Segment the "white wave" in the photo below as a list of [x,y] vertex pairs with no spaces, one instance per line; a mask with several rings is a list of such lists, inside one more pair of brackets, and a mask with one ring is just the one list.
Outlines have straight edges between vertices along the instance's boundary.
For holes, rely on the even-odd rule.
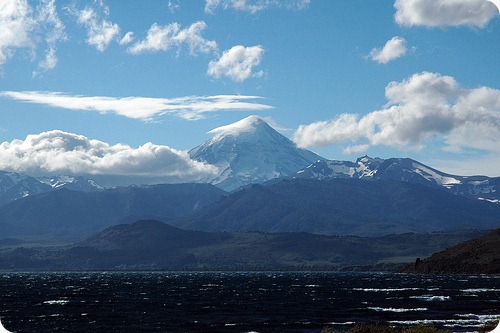
[[494,315],[480,315],[474,314],[470,313],[472,314],[457,314],[456,316],[464,318],[468,318],[477,320],[483,322],[488,322],[498,320],[500,319],[500,314]]
[[399,313],[404,312],[425,311],[429,310],[426,308],[416,308],[412,309],[402,308],[390,308],[372,307],[368,307],[368,309],[369,309],[380,312],[395,312]]
[[425,319],[417,320],[395,321],[390,321],[390,323],[402,325],[442,325],[448,327],[479,327],[485,324],[500,318],[500,315],[486,315],[464,314],[457,314],[456,317],[465,318],[463,319],[437,319],[431,320]]
[[450,301],[452,297],[448,296],[444,296],[428,295],[423,295],[421,296],[411,296],[410,298],[418,299],[418,300],[431,302],[435,302]]
[[479,288],[475,289],[467,289],[461,290],[462,292],[467,293],[472,293],[489,292],[500,292],[500,289],[486,288]]
[[68,303],[70,301],[66,300],[50,300],[48,301],[44,301],[43,304],[55,305],[56,304],[63,305]]
[[359,323],[355,322],[347,321],[349,322],[329,322],[325,324],[327,325],[355,325]]
[[352,290],[358,291],[373,292],[387,292],[402,291],[417,290],[421,290],[421,288],[381,288],[383,289],[375,288],[353,288]]

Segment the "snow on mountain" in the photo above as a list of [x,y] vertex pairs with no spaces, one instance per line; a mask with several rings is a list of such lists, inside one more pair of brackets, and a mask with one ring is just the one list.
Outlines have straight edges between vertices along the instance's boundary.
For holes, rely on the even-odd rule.
[[51,188],[47,185],[40,182],[34,178],[26,175],[13,172],[0,171],[0,205],[4,204],[23,197],[43,193],[49,191]]
[[103,189],[103,187],[93,181],[79,176],[75,177],[69,176],[58,176],[51,178],[47,177],[39,178],[39,179],[23,174],[12,172],[0,171],[0,205],[2,205],[21,198],[48,192],[56,189],[65,188],[76,191],[90,192]]
[[298,170],[305,167],[318,160],[323,160],[323,158],[308,150],[298,148],[293,142],[279,133],[262,118],[257,116],[250,116],[235,123],[217,128],[209,132],[213,137],[189,152],[191,158],[217,166],[219,170],[219,175],[206,181],[226,190],[232,190],[245,185],[264,182],[268,180],[293,174]]
[[61,176],[49,177],[44,177],[38,178],[39,181],[50,186],[54,189],[66,188],[71,190],[87,192],[90,192],[103,189],[105,188],[93,180],[85,178],[81,176],[77,176],[59,175]]
[[493,178],[485,176],[458,176],[445,173],[408,158],[398,158],[382,159],[365,156],[358,158],[356,162],[328,160],[318,161],[299,171],[294,176],[294,178],[311,178],[319,180],[337,178],[352,178],[386,180],[391,180],[400,181],[423,185],[435,188],[443,188],[457,195],[466,196],[488,201],[498,203],[500,198],[500,194],[497,190],[500,184],[500,177]]

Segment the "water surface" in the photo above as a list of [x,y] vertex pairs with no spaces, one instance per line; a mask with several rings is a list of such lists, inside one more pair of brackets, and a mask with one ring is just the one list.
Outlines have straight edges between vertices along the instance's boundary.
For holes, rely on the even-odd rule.
[[251,273],[233,273],[112,272],[104,273],[0,273],[0,315],[2,323],[8,330],[19,332],[319,332],[326,326],[348,328],[357,323],[388,323],[396,325],[429,324],[454,331],[474,331],[482,324],[500,317],[500,276],[430,276],[370,273],[279,273],[273,272]]

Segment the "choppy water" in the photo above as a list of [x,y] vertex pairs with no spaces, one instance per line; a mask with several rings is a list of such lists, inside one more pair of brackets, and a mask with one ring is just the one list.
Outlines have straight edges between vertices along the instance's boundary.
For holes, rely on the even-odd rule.
[[486,322],[500,318],[500,276],[423,276],[394,274],[346,273],[140,273],[0,273],[0,318],[7,330],[19,332],[319,332],[326,326],[349,327],[357,323],[430,324],[456,331],[473,331]]

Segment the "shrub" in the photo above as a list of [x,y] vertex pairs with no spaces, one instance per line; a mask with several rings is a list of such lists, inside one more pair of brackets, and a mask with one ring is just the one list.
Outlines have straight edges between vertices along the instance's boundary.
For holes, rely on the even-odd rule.
[[371,325],[365,324],[363,325],[358,325],[352,328],[347,331],[340,330],[329,327],[324,328],[321,333],[450,333],[450,331],[440,330],[434,327],[430,326],[421,325],[408,328],[398,328],[389,326],[375,325]]
[[493,331],[499,324],[500,321],[498,320],[496,321],[490,322],[480,327],[478,330],[479,333],[485,333]]

